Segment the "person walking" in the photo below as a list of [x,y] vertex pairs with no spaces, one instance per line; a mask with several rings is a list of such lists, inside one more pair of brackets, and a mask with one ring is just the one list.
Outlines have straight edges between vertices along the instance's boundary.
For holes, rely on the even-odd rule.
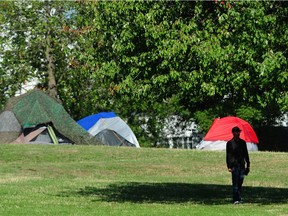
[[244,179],[244,175],[248,175],[250,171],[250,163],[249,156],[246,143],[243,139],[240,138],[240,135],[241,131],[239,127],[233,127],[232,130],[233,138],[227,142],[226,147],[226,162],[228,170],[232,175],[232,184],[233,202],[234,204],[238,204],[242,203],[241,194],[242,186]]

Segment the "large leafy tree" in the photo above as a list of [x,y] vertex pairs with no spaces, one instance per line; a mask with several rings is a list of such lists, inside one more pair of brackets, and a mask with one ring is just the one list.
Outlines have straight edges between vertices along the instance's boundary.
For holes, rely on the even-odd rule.
[[64,15],[63,9],[59,6],[53,7],[51,2],[32,2],[19,1],[15,2],[1,2],[1,8],[4,13],[4,18],[1,23],[2,35],[2,46],[6,46],[2,55],[4,60],[1,65],[1,69],[4,70],[6,75],[10,77],[11,84],[6,85],[12,95],[15,93],[15,88],[19,89],[22,83],[27,79],[34,76],[40,79],[40,82],[45,83],[49,90],[49,92],[53,97],[57,97],[57,93],[55,71],[55,67],[61,67],[57,60],[62,58],[58,58],[54,55],[62,49],[59,45],[61,37],[61,28],[59,28],[59,24]]
[[[0,64],[2,95],[12,94],[18,87],[15,83],[20,83],[29,76],[37,76],[41,78],[53,95],[57,95],[64,103],[65,107],[75,119],[104,110],[113,110],[127,118],[137,135],[147,136],[139,126],[146,122],[147,129],[155,140],[161,131],[163,119],[172,114],[179,116],[184,120],[195,119],[203,130],[207,130],[215,116],[236,115],[245,119],[256,125],[271,124],[288,109],[287,84],[287,13],[287,3],[274,1],[265,2],[227,1],[202,2],[192,1],[90,1],[62,2],[44,1],[42,2],[0,3],[6,14],[1,16],[2,40],[2,45],[10,44],[10,48],[2,54],[4,61]],[[15,18],[18,22],[12,22]]]
[[93,5],[95,12],[95,28],[102,32],[103,40],[105,46],[102,52],[105,56],[100,72],[110,76],[113,93],[119,105],[129,104],[129,108],[125,107],[122,111],[138,110],[159,117],[161,113],[173,113],[187,118],[193,116],[207,130],[214,117],[229,115],[235,115],[242,117],[256,125],[271,124],[287,110],[287,23],[285,19],[287,12],[287,3],[282,2],[157,2],[100,2]]
[[[287,14],[287,4],[282,2],[237,2],[228,4],[220,4],[217,13],[216,25],[213,32],[208,33],[217,38],[210,52],[204,51],[202,57],[204,63],[208,64],[207,70],[213,71],[207,79],[202,81],[202,85],[207,87],[206,93],[216,99],[214,106],[209,106],[202,112],[196,113],[207,118],[207,114],[211,116],[220,115],[237,115],[251,121],[254,125],[273,124],[276,118],[287,112],[287,41],[287,31],[288,29],[287,22],[284,21]],[[206,97],[208,100],[204,100],[204,103],[209,104],[210,98]]]
[[[171,79],[170,75],[174,76],[169,67],[176,62],[171,59],[171,61],[164,56],[169,54],[162,45],[173,43],[170,39],[169,32],[176,31],[170,25],[177,20],[178,13],[188,13],[187,11],[183,12],[186,6],[181,3],[169,2],[129,2],[122,1],[118,2],[97,2],[90,5],[94,10],[94,23],[93,28],[97,29],[101,38],[101,42],[102,46],[99,50],[97,57],[101,63],[98,74],[107,78],[110,81],[108,94],[112,101],[111,108],[125,117],[127,117],[130,125],[141,125],[147,121],[147,130],[157,140],[161,127],[161,123],[165,117],[177,111],[182,112],[179,106],[177,97],[173,96],[175,90],[177,76]],[[143,130],[134,126],[134,130],[139,135]]]
[[47,89],[48,93],[52,96],[59,99],[57,89],[57,84],[56,79],[60,84],[63,77],[62,73],[67,66],[67,59],[63,51],[71,41],[64,36],[63,25],[67,19],[66,13],[69,9],[68,4],[64,5],[59,2],[42,1],[37,2],[17,1],[15,2],[1,2],[1,9],[3,16],[1,21],[2,43],[2,56],[3,60],[1,64],[1,69],[5,76],[2,90],[4,95],[13,96],[16,90],[20,89],[23,83],[33,77],[37,77],[42,88]]
[[65,102],[63,104],[73,117],[78,118],[82,115],[82,110],[90,110],[90,102],[95,101],[93,91],[86,91],[88,88],[93,89],[91,78],[93,72],[87,66],[83,57],[84,50],[78,44],[84,41],[82,35],[86,35],[89,31],[77,18],[76,10],[80,12],[82,10],[76,8],[82,6],[74,2],[46,1],[17,1],[13,2],[1,2],[0,8],[3,13],[1,17],[1,42],[2,50],[1,57],[3,60],[0,65],[1,77],[1,105],[3,105],[7,98],[13,96],[25,81],[36,77],[39,81],[39,87],[46,91],[53,97]]

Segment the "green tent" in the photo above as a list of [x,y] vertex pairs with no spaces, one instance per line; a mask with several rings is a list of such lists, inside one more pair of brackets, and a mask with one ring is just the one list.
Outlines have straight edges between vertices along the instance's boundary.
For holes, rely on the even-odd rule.
[[17,97],[10,98],[7,103],[4,109],[0,114],[0,143],[52,143],[56,144],[60,143],[77,144],[99,144],[93,136],[92,136],[73,120],[60,103],[55,99],[49,96],[45,93],[36,89]]

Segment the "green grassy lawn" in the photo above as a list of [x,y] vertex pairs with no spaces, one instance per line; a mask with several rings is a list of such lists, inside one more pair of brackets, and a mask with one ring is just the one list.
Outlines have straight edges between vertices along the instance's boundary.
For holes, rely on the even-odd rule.
[[231,177],[226,168],[225,159],[225,152],[216,152],[192,150],[161,149],[143,148],[139,149],[98,146],[76,146],[30,145],[12,145],[0,144],[0,215],[27,215],[31,216],[40,215],[77,215],[81,216],[88,215],[115,215],[119,216],[136,215],[178,216],[189,215],[270,215],[281,216],[288,215],[288,153],[270,152],[250,152],[251,168],[250,174],[245,178],[243,192],[245,204],[235,205],[231,204]]

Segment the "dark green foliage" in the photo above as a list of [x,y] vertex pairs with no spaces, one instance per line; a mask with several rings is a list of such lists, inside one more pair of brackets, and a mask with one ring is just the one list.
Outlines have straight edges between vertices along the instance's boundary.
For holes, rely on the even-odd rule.
[[[288,111],[287,37],[288,33],[287,17],[288,13],[287,2],[274,1],[117,1],[78,1],[74,2],[31,2],[21,5],[7,2],[0,5],[7,12],[6,16],[1,16],[1,21],[6,24],[19,17],[28,17],[9,27],[16,36],[13,40],[14,51],[4,52],[3,61],[0,65],[1,79],[1,104],[13,94],[22,81],[36,74],[30,73],[38,68],[37,75],[49,87],[46,61],[42,62],[46,44],[44,42],[48,32],[51,39],[51,54],[55,67],[54,74],[57,85],[58,97],[63,101],[63,105],[76,120],[88,115],[102,111],[114,111],[123,118],[127,119],[129,124],[138,136],[153,143],[158,140],[164,119],[170,115],[179,115],[183,121],[194,119],[203,131],[207,131],[214,118],[230,115],[235,115],[248,121],[254,126],[271,125],[275,123],[276,118]],[[147,119],[149,138],[146,132],[139,126],[148,115],[151,119]],[[25,42],[25,31],[32,28],[30,43]],[[40,11],[44,3],[49,12],[56,10],[53,16]],[[2,46],[10,40],[1,40]],[[8,28],[8,25],[1,25],[2,29]],[[31,5],[31,9],[27,10],[26,5]],[[17,28],[23,30],[18,33]],[[36,20],[36,24],[30,24]]]

